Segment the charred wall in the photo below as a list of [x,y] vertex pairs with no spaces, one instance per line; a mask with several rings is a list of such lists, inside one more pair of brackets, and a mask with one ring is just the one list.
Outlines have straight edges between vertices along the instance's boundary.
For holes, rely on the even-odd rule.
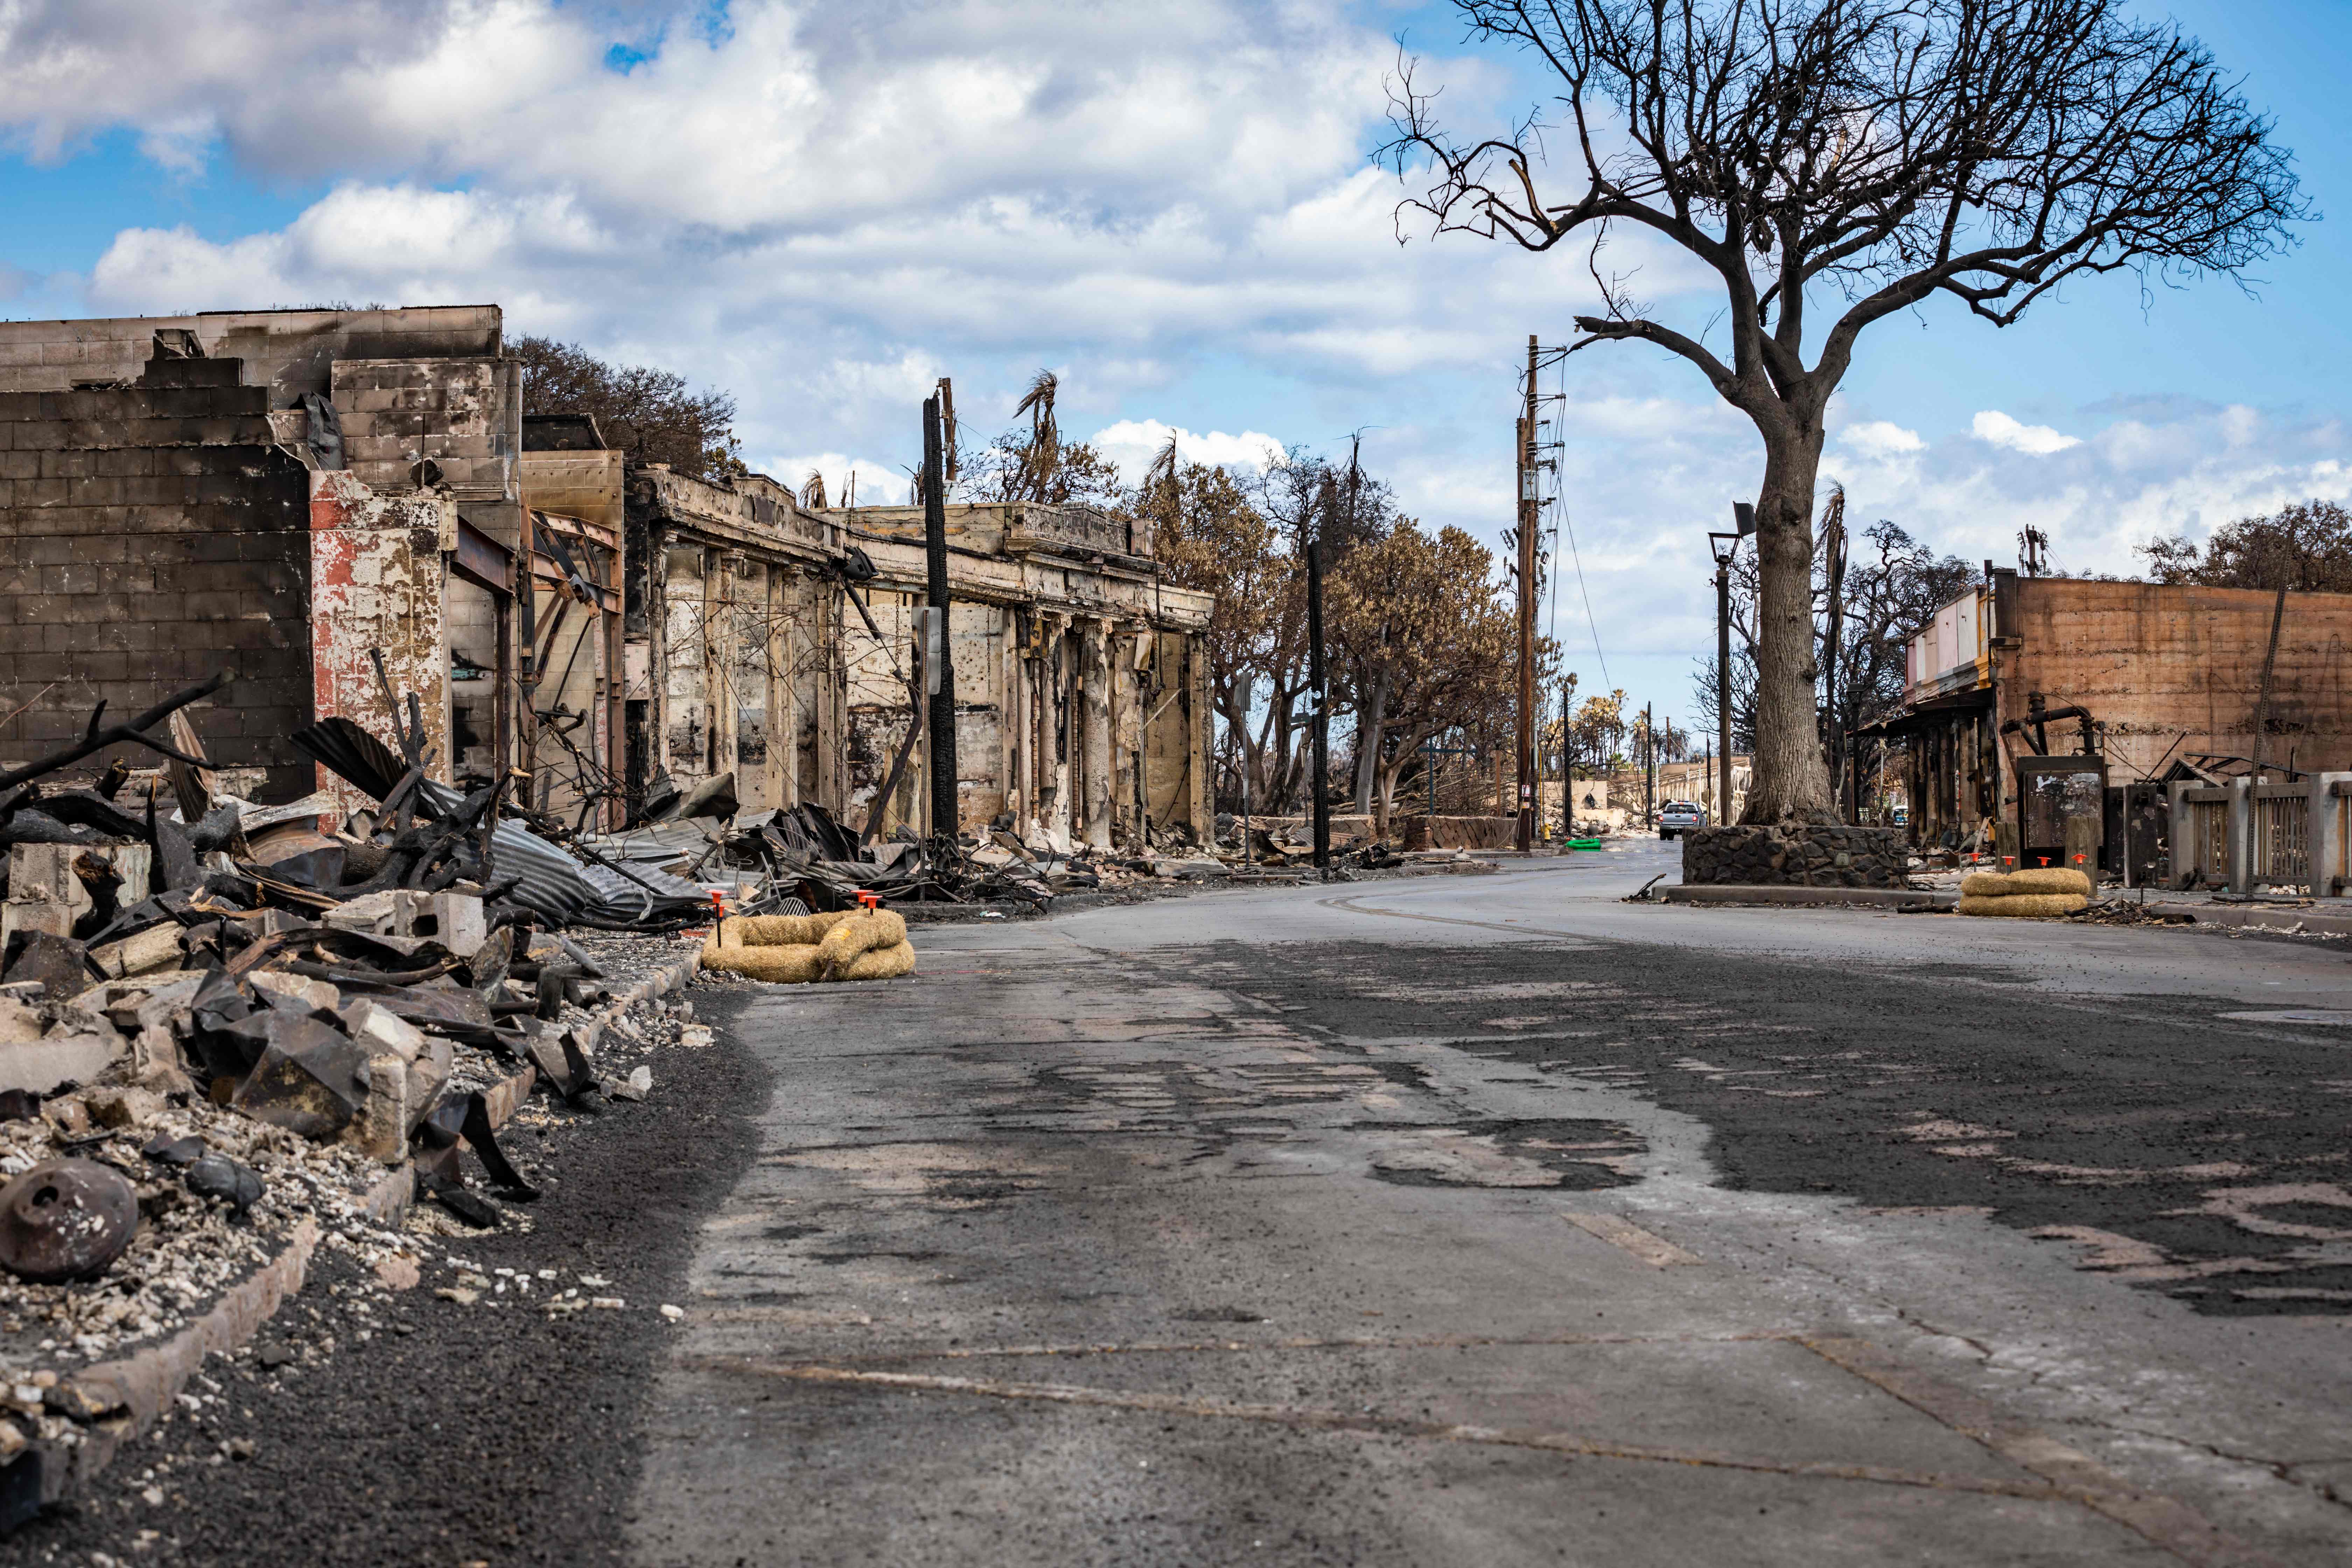
[[[2022,645],[2001,677],[1999,718],[2022,718],[2030,692],[2042,691],[2052,707],[2079,703],[2107,726],[2107,747],[2119,777],[2160,770],[2167,752],[2252,755],[2276,595],[2269,591],[2055,578],[2016,578],[2000,607],[2001,631],[2021,637]],[[2289,593],[2280,619],[2264,758],[2305,770],[2352,768],[2352,594]],[[2053,749],[2072,748],[2072,724],[2053,727]]]
[[310,720],[309,472],[275,443],[267,387],[241,385],[239,360],[153,358],[132,382],[76,390],[0,393],[0,713],[29,706],[0,729],[0,759],[19,760],[53,750],[79,735],[97,700],[124,718],[226,666],[238,671],[239,681],[199,713],[199,728],[213,760],[222,767],[267,769],[263,798],[288,799],[309,789],[310,767],[289,761],[286,733]]

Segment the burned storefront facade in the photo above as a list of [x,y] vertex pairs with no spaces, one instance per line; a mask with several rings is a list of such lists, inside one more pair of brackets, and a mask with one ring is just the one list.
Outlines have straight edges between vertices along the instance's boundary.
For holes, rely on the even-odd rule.
[[[719,486],[650,468],[631,479],[628,538],[645,563],[629,586],[632,730],[646,736],[638,789],[663,776],[686,793],[725,784],[747,811],[814,802],[860,831],[920,833],[931,818],[928,737],[918,721],[918,625],[925,582],[923,516],[918,508],[801,509],[790,491],[757,475]],[[1205,841],[1211,835],[1205,658],[1200,646],[1212,599],[1162,582],[1146,533],[1089,507],[1032,504],[951,504],[946,508],[950,594],[948,647],[954,671],[959,822],[968,830],[1001,823],[1020,837],[1063,850]]]
[[2163,861],[2168,787],[2224,788],[2237,777],[2271,788],[2352,766],[2352,688],[2345,659],[2352,640],[2352,595],[2036,576],[1990,568],[1982,584],[1944,607],[1909,643],[1904,705],[1858,733],[1857,759],[1879,738],[1904,747],[1911,839],[1922,848],[2011,843],[2024,864],[2066,857],[2070,818],[2075,847],[2111,874],[2140,881]]
[[[521,366],[504,352],[501,311],[486,307],[294,310],[0,325],[0,760],[43,752],[76,734],[95,701],[129,713],[225,668],[239,677],[202,715],[203,740],[229,792],[270,803],[346,787],[286,745],[290,731],[333,714],[392,736],[388,700],[415,702],[436,781],[457,785],[507,776],[531,806],[582,831],[612,830],[667,798],[732,801],[745,814],[809,803],[879,837],[929,822],[927,759],[908,693],[924,563],[920,513],[903,509],[811,511],[786,487],[755,474],[716,484],[625,461],[619,438],[584,417],[523,416]],[[1147,536],[1086,507],[949,507],[961,821],[1073,849],[1209,837],[1206,674],[1198,643],[1212,601],[1162,582]]]

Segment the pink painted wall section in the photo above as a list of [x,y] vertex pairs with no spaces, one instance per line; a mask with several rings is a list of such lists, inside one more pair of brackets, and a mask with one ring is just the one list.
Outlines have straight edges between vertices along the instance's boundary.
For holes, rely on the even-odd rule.
[[[456,543],[455,501],[428,492],[378,493],[347,471],[321,471],[310,474],[311,606],[315,716],[348,716],[397,751],[370,653],[381,648],[392,689],[404,700],[414,690],[423,709],[433,778],[448,781],[451,760],[445,555]],[[334,791],[346,812],[373,803],[325,769],[319,769],[319,787]]]

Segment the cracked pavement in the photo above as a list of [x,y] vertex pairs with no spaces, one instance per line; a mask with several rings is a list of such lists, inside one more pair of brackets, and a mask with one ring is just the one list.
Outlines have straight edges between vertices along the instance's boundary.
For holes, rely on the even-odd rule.
[[918,974],[890,986],[738,991],[719,1016],[774,1079],[749,1168],[697,1233],[684,1322],[656,1371],[627,1548],[639,1563],[2120,1563],[2337,1562],[2352,1543],[2352,1417],[2346,1415],[2352,1275],[2345,1032],[2220,1015],[2343,1005],[2352,969],[2338,948],[2199,932],[1822,910],[1681,909],[1615,901],[1674,861],[1672,847],[1640,844],[1481,876],[1225,893],[1026,921],[919,929]]

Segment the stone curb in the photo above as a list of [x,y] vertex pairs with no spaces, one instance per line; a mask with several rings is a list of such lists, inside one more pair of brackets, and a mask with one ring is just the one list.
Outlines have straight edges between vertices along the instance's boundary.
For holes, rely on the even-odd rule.
[[2269,909],[2247,906],[2190,906],[2152,901],[2148,907],[2168,914],[2187,914],[2200,925],[2234,928],[2285,933],[2299,930],[2305,934],[2352,934],[2352,913],[2336,913],[2306,909]]
[[148,1428],[211,1354],[230,1352],[247,1343],[288,1297],[299,1291],[320,1234],[316,1219],[305,1216],[279,1252],[229,1291],[207,1312],[170,1339],[120,1360],[95,1364],[68,1381],[110,1392],[129,1412],[83,1429],[81,1442],[69,1447],[42,1444],[42,1501],[56,1503],[71,1488],[86,1486],[107,1467],[121,1447]]
[[1893,910],[1948,908],[1956,905],[1958,895],[1915,889],[1861,889],[1760,885],[1755,886],[1709,884],[1664,889],[1664,902],[1687,905],[1833,907]]

